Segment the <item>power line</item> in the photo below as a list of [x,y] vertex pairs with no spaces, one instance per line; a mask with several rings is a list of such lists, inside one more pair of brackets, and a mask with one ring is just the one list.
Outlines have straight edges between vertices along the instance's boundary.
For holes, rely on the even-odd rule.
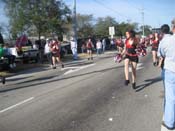
[[99,4],[105,8],[118,14],[119,16],[124,17],[128,19],[132,19],[127,16],[109,7],[105,5],[107,4],[105,4],[99,1],[95,0],[93,1]]
[[[144,26],[143,21],[144,18],[143,17],[145,17],[145,15],[152,16],[152,12],[151,12],[148,10],[144,8],[144,12],[143,12],[143,8],[144,7],[140,8],[134,4],[129,0],[124,0],[126,2],[130,5],[132,6],[130,7],[132,7],[140,12],[141,12],[142,17],[142,21],[143,22],[141,22]],[[156,16],[156,22],[159,23],[161,23],[158,21],[160,21]],[[123,2],[123,0],[120,0],[121,1]],[[141,5],[140,4],[140,6],[141,6]],[[143,14],[144,13],[144,16]]]

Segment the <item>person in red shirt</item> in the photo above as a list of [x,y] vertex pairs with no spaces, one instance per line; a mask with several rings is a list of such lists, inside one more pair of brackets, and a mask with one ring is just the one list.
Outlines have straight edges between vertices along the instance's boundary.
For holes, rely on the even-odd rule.
[[118,52],[121,53],[122,53],[124,45],[122,39],[123,38],[120,38],[116,40],[116,44]]
[[135,31],[131,30],[130,30],[126,32],[126,39],[123,52],[121,54],[122,56],[125,55],[124,65],[125,67],[124,66],[125,78],[125,85],[128,85],[130,83],[129,78],[129,64],[131,64],[132,70],[132,88],[135,89],[136,89],[136,69],[138,61],[139,61],[138,56],[136,52],[137,44],[138,46],[138,41],[135,36]]
[[92,51],[93,51],[93,47],[94,47],[92,42],[91,39],[89,39],[86,45],[88,57],[88,60],[91,60],[89,59],[93,60]]
[[56,69],[56,61],[60,63],[61,63],[62,67],[63,68],[64,68],[64,64],[61,62],[60,57],[60,52],[61,48],[60,50],[61,46],[61,43],[55,39],[53,40],[52,41],[50,45],[50,48],[52,56],[53,68],[54,69]]
[[159,44],[159,37],[158,33],[154,33],[154,34],[151,40],[152,48],[152,53],[153,65],[156,66],[158,65],[157,53]]

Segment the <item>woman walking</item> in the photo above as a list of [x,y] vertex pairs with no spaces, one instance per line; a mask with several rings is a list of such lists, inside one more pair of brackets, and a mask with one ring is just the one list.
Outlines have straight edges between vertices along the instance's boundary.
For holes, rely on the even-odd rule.
[[88,60],[91,60],[89,59],[93,60],[93,54],[92,56],[93,47],[94,47],[92,42],[91,39],[89,39],[86,45],[88,57]]
[[158,33],[154,33],[152,40],[151,38],[152,48],[152,55],[153,61],[153,65],[156,66],[158,65],[157,53],[159,44],[159,37]]
[[51,44],[50,49],[51,47],[52,59],[53,65],[53,69],[56,69],[56,61],[60,63],[61,63],[62,68],[64,68],[64,66],[61,60],[60,59],[60,49],[61,51],[60,46],[60,42],[55,39],[54,39]]
[[132,30],[128,31],[126,33],[126,39],[124,49],[121,55],[123,56],[124,54],[125,56],[124,64],[125,68],[124,66],[125,78],[125,85],[128,85],[130,83],[129,76],[129,66],[131,63],[132,71],[132,88],[135,89],[136,89],[136,70],[137,64],[139,60],[138,61],[138,56],[136,52],[136,47],[137,49],[138,42],[135,36],[135,32]]

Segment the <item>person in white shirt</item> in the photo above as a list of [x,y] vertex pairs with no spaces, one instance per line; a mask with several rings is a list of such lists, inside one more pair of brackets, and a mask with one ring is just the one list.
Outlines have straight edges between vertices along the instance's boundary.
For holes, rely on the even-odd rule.
[[158,56],[162,58],[160,59],[164,59],[164,63],[162,67],[163,68],[162,73],[164,85],[165,90],[164,111],[164,117],[162,125],[166,127],[166,128],[170,130],[174,130],[175,128],[175,23],[173,26],[173,30],[172,30],[174,35],[172,36],[168,34],[170,29],[168,25],[167,26],[166,24],[162,26],[161,29],[164,34],[163,38],[160,42],[160,44],[158,50]]
[[52,56],[51,52],[50,45],[51,40],[47,39],[46,38],[46,43],[44,49],[44,53],[47,57],[47,59],[51,67],[53,67]]
[[96,47],[97,51],[97,55],[100,55],[101,53],[102,48],[102,44],[100,40],[97,40]]
[[78,59],[77,52],[77,42],[76,39],[75,41],[73,37],[70,42],[71,46],[72,53],[73,55],[73,59],[76,60]]
[[106,47],[106,42],[105,37],[102,41],[102,49],[103,47],[102,51],[104,54]]

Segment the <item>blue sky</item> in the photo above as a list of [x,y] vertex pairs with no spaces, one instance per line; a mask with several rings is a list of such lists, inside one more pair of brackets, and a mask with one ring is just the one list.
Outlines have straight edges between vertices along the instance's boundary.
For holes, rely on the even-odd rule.
[[[172,19],[175,18],[175,9],[174,11],[175,4],[175,0],[76,0],[77,2],[77,13],[86,14],[91,14],[95,17],[93,18],[101,17],[110,16],[116,19],[116,21],[120,22],[125,21],[136,22],[140,24],[141,25],[142,24],[142,20],[141,9],[144,8],[144,23],[153,27],[159,27],[163,24],[170,24]],[[8,20],[3,10],[4,5],[0,2],[0,23],[5,22],[3,23],[7,23]],[[72,9],[73,7],[73,1],[75,0],[62,0]]]
[[8,19],[6,16],[6,15],[4,11],[4,5],[1,1],[1,0],[0,1],[0,24],[3,23],[7,23]]
[[[111,16],[115,18],[118,22],[126,21],[135,22],[142,24],[142,20],[141,9],[144,9],[144,23],[153,27],[159,27],[163,24],[170,24],[172,19],[175,18],[175,9],[174,11],[175,5],[175,0],[77,0],[77,13],[86,14],[93,14],[94,17],[100,17]],[[73,4],[73,0],[63,0],[72,10]]]

